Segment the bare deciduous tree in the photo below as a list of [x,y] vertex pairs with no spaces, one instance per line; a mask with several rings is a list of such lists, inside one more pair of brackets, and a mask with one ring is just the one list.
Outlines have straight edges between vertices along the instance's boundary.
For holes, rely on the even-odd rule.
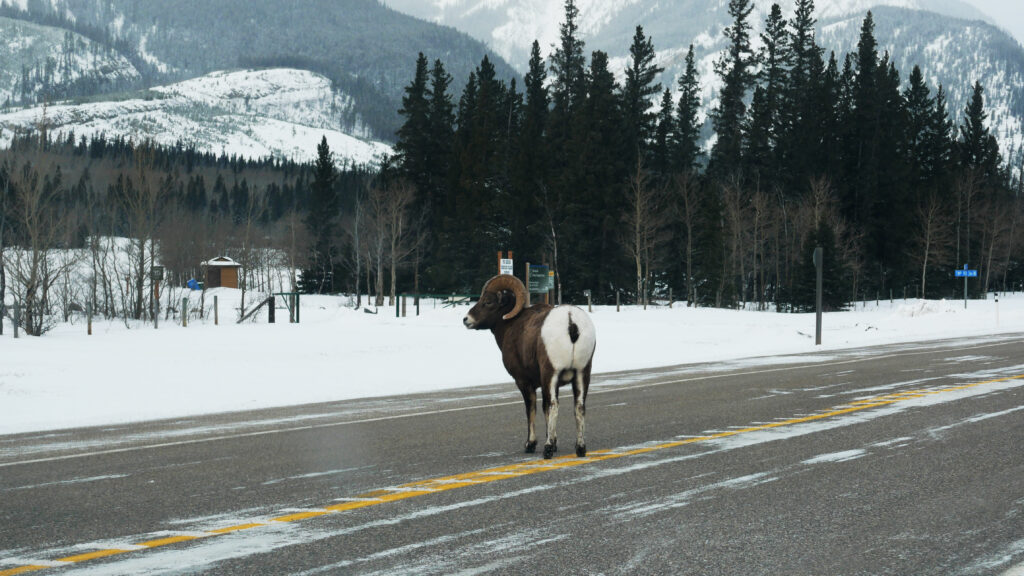
[[57,178],[40,182],[40,173],[29,161],[13,174],[12,181],[14,212],[19,239],[17,244],[6,252],[15,286],[15,299],[23,307],[22,321],[26,334],[40,336],[53,326],[48,319],[50,315],[50,292],[54,285],[76,262],[77,253],[66,249],[68,243],[70,226],[68,218],[57,199],[60,192],[60,184]]
[[675,176],[673,189],[678,201],[679,216],[685,228],[686,237],[685,241],[684,256],[686,264],[686,288],[687,306],[696,306],[697,298],[694,278],[693,263],[695,255],[695,234],[698,216],[698,188],[694,181],[692,172],[686,171]]
[[930,264],[946,261],[949,257],[952,241],[950,214],[949,208],[936,193],[932,192],[920,202],[915,211],[916,226],[911,237],[912,256],[920,263],[921,275],[921,298],[926,298],[927,283],[927,273]]
[[626,191],[628,208],[624,216],[627,227],[627,233],[624,245],[635,265],[638,299],[646,306],[648,302],[652,273],[652,267],[667,239],[669,216],[665,209],[665,192],[651,181],[650,175],[638,160],[636,171],[631,176],[629,185]]
[[143,143],[136,149],[135,166],[136,182],[130,176],[125,179],[122,198],[128,225],[128,234],[132,241],[128,254],[131,264],[132,306],[131,317],[137,320],[144,318],[145,284],[150,266],[154,263],[156,247],[156,231],[162,215],[159,209],[164,193],[164,188],[153,170],[155,152],[152,143]]

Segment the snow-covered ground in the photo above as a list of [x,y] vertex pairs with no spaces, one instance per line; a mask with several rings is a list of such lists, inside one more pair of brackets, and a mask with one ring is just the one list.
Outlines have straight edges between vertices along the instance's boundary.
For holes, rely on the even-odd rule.
[[[169,320],[154,329],[152,324],[126,326],[124,321],[95,321],[92,336],[87,336],[84,318],[59,326],[41,338],[22,337],[14,341],[9,322],[0,338],[0,435],[91,425],[98,425],[365,397],[383,396],[509,381],[490,332],[467,331],[460,322],[469,307],[448,307],[425,302],[418,317],[409,301],[409,317],[395,318],[393,308],[383,308],[375,315],[352,309],[348,297],[304,296],[301,301],[301,324],[289,324],[286,309],[277,310],[277,324],[267,324],[265,311],[253,322],[234,324],[239,291],[217,288],[206,293],[207,310],[214,294],[219,295],[220,321],[191,319],[186,329]],[[965,311],[963,301],[904,300],[859,303],[856,310],[824,315],[823,346],[814,346],[814,315],[714,309],[658,306],[647,309],[596,307],[592,315],[599,335],[594,365],[595,373],[772,355],[785,355],[890,343],[1024,331],[1024,294],[970,301]]]

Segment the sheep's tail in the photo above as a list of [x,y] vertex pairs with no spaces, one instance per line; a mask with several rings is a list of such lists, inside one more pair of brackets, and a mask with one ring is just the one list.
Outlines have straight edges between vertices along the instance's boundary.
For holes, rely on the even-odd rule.
[[[580,333],[578,325],[573,321],[572,314],[568,313],[568,333],[572,346],[571,357],[575,356],[576,343],[579,339]],[[560,377],[561,381],[566,382],[570,382],[574,380],[576,376],[576,369],[566,369],[561,372]]]
[[575,344],[579,338],[579,328],[575,322],[573,322],[571,312],[568,316],[569,320],[568,327],[568,333],[571,341],[575,346]]

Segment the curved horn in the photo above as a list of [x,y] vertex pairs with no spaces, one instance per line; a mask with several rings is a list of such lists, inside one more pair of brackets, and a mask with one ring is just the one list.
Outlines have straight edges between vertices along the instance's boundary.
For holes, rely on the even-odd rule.
[[525,305],[527,296],[524,284],[516,277],[512,275],[503,274],[492,277],[483,288],[482,293],[493,292],[499,292],[505,290],[511,290],[515,296],[515,304],[512,310],[503,316],[503,320],[510,320],[519,314]]

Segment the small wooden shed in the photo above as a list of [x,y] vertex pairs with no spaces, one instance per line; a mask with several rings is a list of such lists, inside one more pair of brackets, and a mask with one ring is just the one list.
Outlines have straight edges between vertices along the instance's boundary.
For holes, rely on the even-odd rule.
[[238,288],[241,265],[227,256],[220,256],[207,261],[202,262],[200,266],[204,269],[205,288],[225,287],[230,288]]

